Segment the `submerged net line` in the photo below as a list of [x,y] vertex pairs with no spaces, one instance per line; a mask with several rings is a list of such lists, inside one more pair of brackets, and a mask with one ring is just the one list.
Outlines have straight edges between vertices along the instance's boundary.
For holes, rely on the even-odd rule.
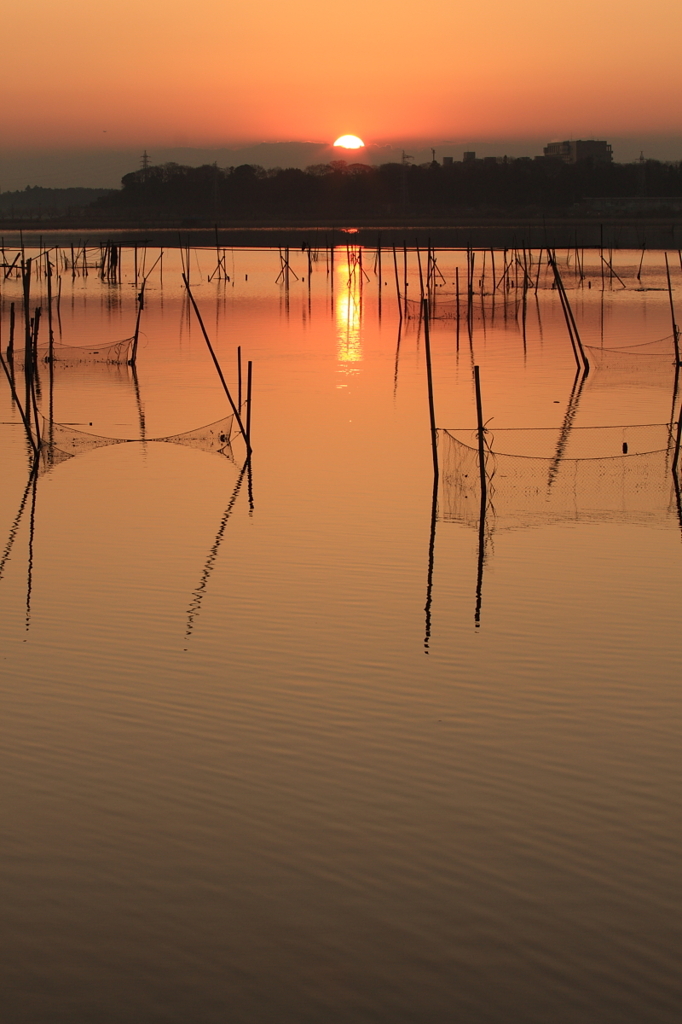
[[122,444],[141,443],[164,443],[181,445],[203,451],[232,456],[231,440],[234,428],[234,415],[233,414],[206,425],[186,432],[158,437],[117,438],[80,431],[69,425],[46,420],[43,416],[43,427],[41,441],[41,449],[46,449],[45,460],[53,464],[68,458],[103,447]]
[[[620,458],[671,450],[674,446],[674,434],[669,423],[593,426],[571,426],[566,436],[561,426],[551,427],[484,428],[484,446],[488,454],[550,461],[556,459],[558,443],[561,439],[561,461]],[[478,428],[447,428],[440,431],[459,443],[472,449],[478,454]]]
[[[654,345],[661,345],[665,342],[673,342],[673,334],[668,334],[657,339],[641,342],[633,343],[629,345],[623,345],[607,347],[601,346],[595,346],[591,345],[586,347],[594,348],[598,350],[627,353],[637,354],[632,350],[639,349],[648,348]],[[659,354],[668,354],[671,349],[666,348],[665,352]]]
[[[486,514],[496,528],[520,528],[562,522],[626,522],[665,526],[676,507],[676,492],[670,468],[675,439],[668,423],[618,426],[572,428],[569,437],[562,439],[560,428],[514,428],[485,432],[484,466],[487,492]],[[481,516],[481,483],[477,429],[438,430],[440,467],[439,518],[479,528]]]

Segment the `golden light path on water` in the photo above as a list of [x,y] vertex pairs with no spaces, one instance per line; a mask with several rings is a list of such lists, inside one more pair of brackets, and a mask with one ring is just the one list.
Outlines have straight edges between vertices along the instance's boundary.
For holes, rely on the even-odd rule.
[[361,269],[358,263],[358,250],[349,248],[350,263],[342,263],[338,268],[338,290],[336,298],[336,316],[339,364],[348,369],[362,360],[361,329]]

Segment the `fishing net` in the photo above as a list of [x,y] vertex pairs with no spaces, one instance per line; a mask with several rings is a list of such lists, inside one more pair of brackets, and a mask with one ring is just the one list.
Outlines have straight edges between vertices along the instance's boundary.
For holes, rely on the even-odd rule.
[[183,433],[150,439],[159,442],[177,444],[203,451],[218,453],[225,453],[227,449],[231,449],[231,439],[234,428],[234,414],[205,426]]
[[131,358],[134,336],[105,345],[83,347],[58,344],[52,346],[52,356],[48,347],[40,345],[38,351],[38,358],[44,362],[65,363],[70,364],[87,362],[88,363],[96,362],[114,364],[127,364]]
[[[515,309],[516,305],[521,303],[521,289],[519,289],[519,299],[515,298],[513,294],[508,294],[506,298],[502,292],[496,293],[494,299],[487,291],[483,297],[478,291],[473,294],[470,311],[466,294],[460,295],[459,306],[456,298],[438,298],[429,304],[429,320],[459,320],[465,324],[470,313],[475,322],[486,321],[493,314],[493,301],[496,310],[504,310],[505,304],[511,312]],[[423,315],[423,301],[408,298],[404,304],[407,319],[420,319]]]
[[606,347],[587,344],[584,346],[592,368],[599,370],[604,370],[623,378],[630,376],[639,385],[653,375],[665,375],[668,379],[675,367],[676,355],[673,336],[671,334],[659,339],[625,346]]
[[[454,300],[445,300],[438,302],[429,302],[429,319],[458,319],[457,309],[458,305],[456,297]],[[417,300],[408,298],[403,301],[404,310],[408,319],[420,319],[423,315],[423,300]],[[460,297],[459,314],[460,319],[466,319],[467,311],[467,301],[466,296]]]
[[102,447],[123,444],[149,442],[176,444],[207,452],[217,453],[232,458],[231,440],[234,429],[234,415],[230,415],[207,425],[182,433],[160,437],[148,438],[116,438],[80,431],[69,425],[43,420],[41,448],[46,450],[45,461],[56,464],[55,460],[61,460]]
[[[37,362],[49,364],[51,362],[60,366],[73,366],[96,363],[112,365],[125,365],[129,363],[134,342],[134,336],[108,344],[96,346],[72,346],[54,342],[51,352],[49,346],[39,343],[37,350]],[[15,346],[14,355],[15,365],[24,368],[24,350],[23,345]]]
[[[485,431],[484,462],[487,493],[486,516],[493,520],[495,528],[510,529],[564,522],[626,522],[665,526],[676,507],[676,492],[670,468],[676,438],[668,423],[646,425],[572,428],[567,437],[560,429],[530,429]],[[439,430],[439,458],[441,469],[438,517],[478,528],[481,516],[481,484],[477,430]]]
[[57,448],[54,444],[50,443],[49,438],[42,438],[38,453],[38,465],[37,467],[39,475],[46,473],[62,463],[71,459],[72,455]]

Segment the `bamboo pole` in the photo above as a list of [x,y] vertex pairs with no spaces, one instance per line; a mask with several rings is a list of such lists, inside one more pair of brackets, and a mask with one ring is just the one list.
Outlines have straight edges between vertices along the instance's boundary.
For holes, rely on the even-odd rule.
[[435,551],[437,516],[438,478],[434,477],[432,492],[429,540],[427,568],[427,576],[426,597],[424,609],[425,617],[424,652],[428,656],[431,633],[432,619],[431,612],[433,596],[433,581],[435,557]]
[[483,573],[485,558],[485,529],[487,505],[487,482],[485,466],[484,421],[483,416],[479,367],[475,364],[474,369],[478,431],[479,468],[480,474],[481,496],[479,518],[476,599],[474,617],[475,628],[479,628],[481,619]]
[[673,341],[675,350],[676,362],[679,367],[680,364],[679,333],[679,329],[676,322],[676,317],[673,298],[668,256],[666,251],[665,258],[668,293],[670,306],[673,335]]
[[247,454],[251,453],[250,443],[238,409],[235,404],[228,387],[218,360],[205,327],[199,310],[190,288],[188,280],[184,273],[182,276],[191,303],[200,326],[203,335],[225,393],[236,419],[238,425],[247,446]]
[[[425,297],[424,282],[421,258],[420,250],[418,244],[415,245],[417,255],[420,286],[420,297],[422,304]],[[428,270],[427,272],[427,289],[428,287]],[[423,309],[426,308],[422,306]]]
[[36,456],[38,453],[38,449],[30,427],[30,423],[19,398],[12,375],[0,351],[0,363],[7,378],[10,388],[13,400],[18,409],[29,441]]
[[134,335],[133,346],[129,363],[133,368],[136,364],[136,361],[139,337],[141,314],[144,303],[144,293],[145,283],[143,282],[141,290],[137,297],[138,307],[135,330]]
[[535,295],[537,295],[542,264],[542,256],[543,250],[541,247],[538,258],[537,271],[534,290]]
[[47,292],[48,314],[48,356],[50,363],[52,363],[54,352],[53,353],[54,341],[53,325],[52,302],[52,267],[48,252],[46,258]]
[[403,312],[401,295],[400,291],[400,287],[398,266],[396,248],[393,244],[393,256],[395,276],[395,281],[397,298],[399,315],[401,320],[403,319]]
[[30,292],[32,263],[30,258],[22,264],[22,277],[25,333],[24,342],[24,366],[25,388],[25,408],[30,430],[31,420],[31,407],[33,352],[33,345],[32,328],[30,314]]
[[482,502],[483,507],[487,494],[487,483],[485,469],[485,457],[484,426],[480,380],[480,373],[478,365],[474,365],[474,377],[477,415],[478,439],[479,465],[480,478]]
[[251,423],[252,401],[252,362],[250,359],[247,363],[247,404],[246,427],[246,441],[249,457],[251,453]]
[[563,310],[571,342],[578,367],[581,368],[581,358],[585,373],[589,372],[590,365],[585,353],[575,320],[556,261],[555,255],[548,250],[548,259],[553,271]]
[[7,357],[10,362],[13,360],[14,348],[15,318],[15,305],[13,301],[10,305],[9,339],[7,349]]
[[430,421],[434,479],[437,480],[439,475],[438,455],[437,446],[437,433],[434,398],[431,358],[429,317],[428,300],[424,299],[423,304],[424,325],[425,333],[425,353],[427,376],[427,383]]
[[680,453],[680,449],[682,442],[682,409],[678,419],[677,433],[674,454],[672,464],[672,472],[677,482],[677,473]]

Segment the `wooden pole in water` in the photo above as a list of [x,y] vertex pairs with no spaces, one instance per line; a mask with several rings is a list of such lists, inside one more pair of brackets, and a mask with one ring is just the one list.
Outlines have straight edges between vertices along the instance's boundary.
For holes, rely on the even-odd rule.
[[423,310],[425,334],[425,354],[427,374],[427,382],[430,420],[433,465],[434,473],[434,479],[438,479],[439,472],[437,444],[437,433],[433,387],[430,341],[430,334],[428,300],[424,298],[423,303]]
[[15,314],[15,305],[13,301],[10,305],[9,339],[7,350],[7,354],[8,360],[12,361],[14,353]]
[[27,437],[36,455],[38,451],[36,443],[30,428],[30,423],[23,408],[15,387],[15,383],[12,375],[0,351],[0,361],[8,381],[13,399],[18,409],[26,431]]
[[144,302],[144,289],[145,285],[143,281],[141,291],[137,297],[138,307],[134,337],[132,352],[131,351],[130,366],[136,366],[136,360],[139,337],[141,314]]
[[470,253],[469,282],[468,283],[468,294],[467,317],[469,334],[472,335],[473,331],[473,323],[474,315],[473,300],[475,257],[475,252],[471,248]]
[[246,440],[248,452],[250,457],[251,451],[251,418],[252,396],[252,362],[250,359],[247,364],[247,404],[246,427]]
[[[424,282],[421,258],[420,250],[417,242],[415,246],[417,255],[420,286],[420,296],[422,303],[425,297]],[[427,278],[427,289],[428,287],[428,276]]]
[[558,291],[577,365],[581,369],[581,358],[585,373],[589,372],[589,362],[585,354],[577,327],[556,261],[555,255],[548,250],[548,258],[554,274],[556,286]]
[[672,472],[677,482],[677,475],[680,452],[680,448],[682,441],[682,409],[679,414],[675,449],[672,464]]
[[38,341],[41,316],[41,307],[37,307],[34,312],[32,336],[33,367],[37,369],[38,359]]
[[480,501],[478,550],[477,571],[476,600],[474,618],[476,628],[480,627],[482,599],[483,572],[485,559],[485,528],[487,505],[487,483],[485,465],[484,425],[481,394],[479,366],[474,365],[474,375],[477,412],[479,463],[481,492]]
[[26,414],[30,429],[31,416],[32,378],[33,356],[33,342],[30,309],[31,259],[29,258],[22,266],[25,338],[24,339],[24,365],[25,387],[25,406]]
[[220,280],[222,276],[221,267],[221,259],[219,243],[218,227],[216,222],[214,225],[214,227],[216,254],[217,265],[216,265],[218,280]]
[[251,453],[250,443],[247,437],[246,431],[242,421],[240,413],[235,404],[228,387],[218,360],[205,327],[199,310],[190,288],[189,283],[185,274],[182,275],[186,289],[206,343],[227,398],[235,416],[236,421],[244,439],[247,447],[247,454]]
[[673,334],[673,340],[677,365],[680,366],[679,332],[679,329],[676,323],[676,319],[671,282],[669,265],[667,251],[665,257],[666,270],[668,291],[671,315]]
[[240,411],[242,407],[242,363],[241,346],[237,346],[237,360],[238,382],[238,401],[237,403]]
[[543,249],[541,248],[539,252],[536,277],[534,291],[537,296],[539,281],[542,263],[542,257]]
[[483,508],[487,495],[487,484],[485,470],[485,458],[484,427],[481,392],[480,381],[480,373],[478,365],[474,365],[474,376],[477,414],[478,438],[479,464],[481,490],[482,506]]
[[48,356],[50,363],[52,363],[54,354],[53,350],[54,340],[52,312],[52,267],[48,253],[46,253],[47,294],[48,310]]
[[396,290],[399,314],[401,321],[403,318],[403,313],[401,296],[400,291],[399,275],[396,248],[393,244],[393,255]]

